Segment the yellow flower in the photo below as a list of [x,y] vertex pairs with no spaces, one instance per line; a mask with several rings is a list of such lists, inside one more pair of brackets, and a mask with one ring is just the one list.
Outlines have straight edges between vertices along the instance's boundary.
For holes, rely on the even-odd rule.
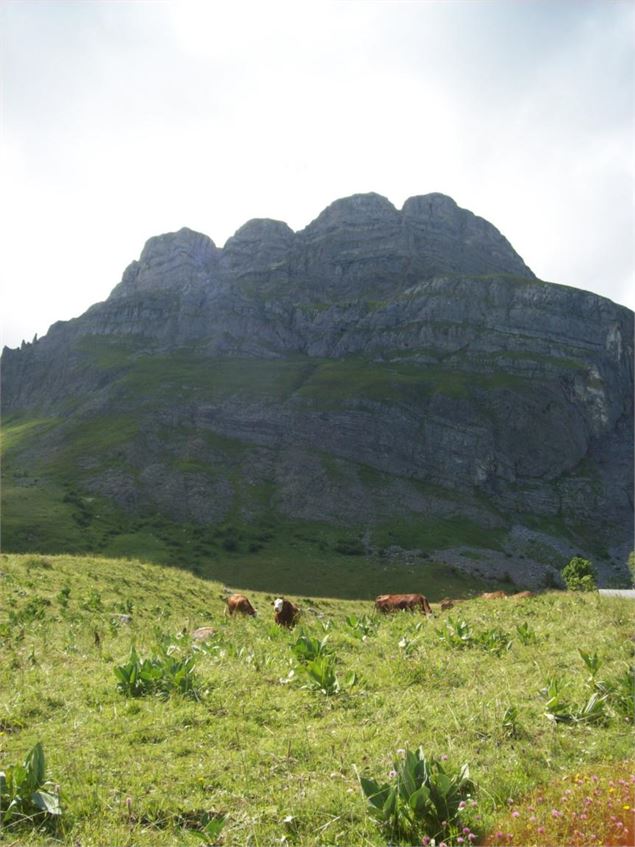
[[624,804],[623,807],[624,810],[630,810],[630,808],[631,808],[629,804]]

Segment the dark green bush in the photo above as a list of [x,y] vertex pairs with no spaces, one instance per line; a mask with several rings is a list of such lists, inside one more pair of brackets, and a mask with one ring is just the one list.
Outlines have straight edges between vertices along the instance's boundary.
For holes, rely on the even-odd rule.
[[562,576],[568,589],[582,591],[592,591],[597,589],[595,574],[590,561],[577,556],[572,558],[566,566],[562,570]]

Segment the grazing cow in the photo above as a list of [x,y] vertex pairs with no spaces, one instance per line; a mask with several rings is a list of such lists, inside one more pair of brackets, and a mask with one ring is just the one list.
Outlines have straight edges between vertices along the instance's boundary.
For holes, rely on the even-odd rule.
[[483,593],[481,596],[482,599],[488,599],[488,600],[505,598],[507,596],[505,592],[500,590],[495,592]]
[[525,599],[530,598],[535,596],[533,592],[529,591],[522,591],[511,595],[510,599]]
[[291,629],[295,624],[300,613],[300,609],[288,600],[281,598],[277,598],[274,602],[274,617],[277,624]]
[[440,605],[441,610],[444,611],[451,609],[454,607],[454,601],[449,598],[445,598],[441,600]]
[[236,613],[240,613],[244,615],[254,616],[257,614],[250,602],[244,595],[238,594],[233,594],[227,598],[227,612],[232,616]]
[[198,641],[204,642],[214,635],[216,631],[213,627],[209,626],[203,626],[195,630],[192,634],[192,639]]
[[426,614],[432,615],[433,613],[427,598],[420,594],[391,594],[387,595],[380,595],[375,600],[375,608],[379,611],[385,613],[401,610],[414,610],[418,607]]

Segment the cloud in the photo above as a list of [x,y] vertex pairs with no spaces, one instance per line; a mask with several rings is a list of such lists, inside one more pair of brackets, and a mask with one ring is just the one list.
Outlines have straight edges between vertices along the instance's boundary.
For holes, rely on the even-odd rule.
[[333,200],[358,191],[379,191],[399,206],[410,195],[440,190],[498,226],[539,276],[595,291],[632,306],[632,184],[633,11],[628,3],[570,2],[233,3],[229,4],[110,2],[40,4],[27,1],[4,4],[4,170],[8,180],[4,206],[6,342],[15,344],[105,298],[149,236],[186,225],[206,232],[220,245],[247,219],[261,215],[285,220],[295,229],[303,227]]

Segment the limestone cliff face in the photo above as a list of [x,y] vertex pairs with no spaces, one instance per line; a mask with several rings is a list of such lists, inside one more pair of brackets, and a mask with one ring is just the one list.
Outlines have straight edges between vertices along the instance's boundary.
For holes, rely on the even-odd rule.
[[[380,195],[366,194],[335,201],[300,233],[275,220],[249,220],[220,250],[207,236],[187,230],[151,238],[108,298],[73,321],[55,324],[39,342],[2,354],[4,414],[58,418],[61,424],[41,439],[33,456],[46,457],[103,416],[125,417],[136,422],[118,447],[118,465],[84,456],[83,485],[134,509],[156,508],[182,520],[221,521],[232,498],[243,497],[246,520],[260,508],[249,496],[250,486],[270,486],[269,505],[292,517],[369,525],[390,518],[464,517],[484,527],[503,527],[518,538],[518,525],[556,520],[571,534],[589,525],[610,552],[631,543],[632,489],[633,313],[594,294],[538,280],[496,228],[439,193],[410,198],[400,211]],[[208,447],[211,437],[231,440],[232,448]],[[364,467],[377,475],[370,483]]]

